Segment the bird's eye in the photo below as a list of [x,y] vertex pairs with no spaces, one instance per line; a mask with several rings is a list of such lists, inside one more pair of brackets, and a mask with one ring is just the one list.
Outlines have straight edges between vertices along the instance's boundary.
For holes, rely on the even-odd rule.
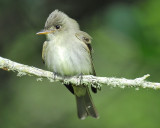
[[61,26],[59,25],[54,26],[57,28],[55,29],[60,29]]

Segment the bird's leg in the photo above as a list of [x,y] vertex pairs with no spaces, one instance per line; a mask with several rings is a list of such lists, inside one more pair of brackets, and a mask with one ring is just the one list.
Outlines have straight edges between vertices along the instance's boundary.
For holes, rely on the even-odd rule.
[[53,72],[54,76],[54,81],[55,81],[57,76],[57,72]]
[[83,73],[79,73],[81,74],[77,75],[77,77],[79,80],[79,81],[78,85],[82,85]]

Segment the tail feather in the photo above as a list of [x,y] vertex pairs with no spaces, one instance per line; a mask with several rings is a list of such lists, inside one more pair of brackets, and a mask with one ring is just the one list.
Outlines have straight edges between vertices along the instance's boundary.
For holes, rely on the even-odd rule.
[[93,103],[93,101],[88,88],[85,90],[87,90],[85,96],[84,94],[84,98],[86,109],[88,113],[88,115],[93,116],[91,117],[98,118],[99,117],[95,107]]
[[84,119],[88,116],[88,114],[86,110],[84,99],[84,97],[82,96],[80,97],[76,96],[77,107],[77,111],[78,117],[79,118],[83,120]]
[[88,116],[95,117],[93,118],[98,118],[98,114],[94,105],[90,94],[89,91],[88,87],[85,87],[86,91],[85,95],[79,96],[78,97],[75,93],[76,98],[77,106],[78,117],[81,119],[84,119]]

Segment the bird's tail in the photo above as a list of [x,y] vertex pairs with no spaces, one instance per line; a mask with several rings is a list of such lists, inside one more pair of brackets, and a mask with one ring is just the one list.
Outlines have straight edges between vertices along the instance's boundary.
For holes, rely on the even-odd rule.
[[84,95],[80,96],[77,96],[75,93],[76,98],[77,106],[78,117],[81,119],[85,119],[87,116],[91,116],[92,117],[97,118],[99,117],[95,107],[92,100],[88,87],[84,87],[86,90]]

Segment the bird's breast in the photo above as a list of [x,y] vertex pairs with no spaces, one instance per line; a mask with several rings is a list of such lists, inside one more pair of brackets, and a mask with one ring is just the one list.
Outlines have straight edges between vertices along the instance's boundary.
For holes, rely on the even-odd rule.
[[46,58],[45,62],[47,66],[50,70],[55,72],[63,76],[70,76],[82,74],[92,74],[91,59],[89,54],[81,42],[79,42],[79,40],[72,41],[74,40],[69,41],[61,40],[54,40],[48,42],[47,47],[45,58]]

